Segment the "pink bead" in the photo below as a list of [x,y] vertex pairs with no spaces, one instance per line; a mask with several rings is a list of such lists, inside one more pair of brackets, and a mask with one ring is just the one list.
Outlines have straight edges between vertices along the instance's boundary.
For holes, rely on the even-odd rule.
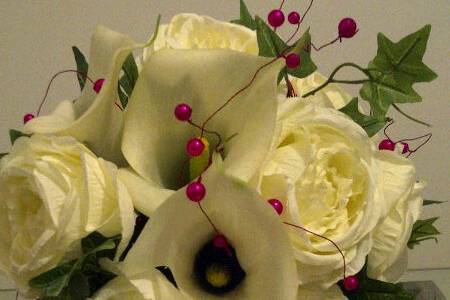
[[192,111],[191,107],[188,104],[182,103],[176,106],[174,113],[176,118],[180,121],[186,121],[190,120],[192,112]]
[[300,65],[301,61],[301,59],[299,55],[294,53],[287,55],[286,59],[286,64],[288,68],[294,69],[298,67]]
[[190,200],[194,202],[198,202],[202,201],[206,194],[206,189],[204,185],[200,182],[196,181],[189,184],[186,189],[186,195]]
[[402,154],[404,154],[410,152],[409,144],[404,142],[401,142],[402,146],[403,144]]
[[300,14],[298,12],[295,11],[291,12],[288,16],[288,20],[290,24],[296,25],[300,23],[301,17],[300,19]]
[[282,202],[277,199],[272,199],[268,200],[268,203],[274,208],[278,215],[281,215],[283,211],[283,206]]
[[213,239],[213,243],[214,247],[221,249],[228,247],[228,242],[225,236],[221,234],[217,234]]
[[186,146],[186,150],[189,155],[193,157],[200,156],[203,152],[205,148],[205,144],[203,142],[200,138],[193,138],[189,140]]
[[25,124],[31,120],[35,118],[36,117],[32,114],[30,113],[28,113],[24,115],[23,119],[23,123]]
[[99,79],[94,82],[93,89],[97,94],[99,93],[105,81],[105,79],[101,78],[103,79]]
[[278,27],[282,25],[284,23],[285,19],[284,13],[280,10],[279,9],[275,9],[270,12],[268,16],[268,20],[269,24],[273,27]]
[[338,26],[339,33],[339,37],[342,38],[350,38],[354,36],[357,32],[357,25],[354,19],[350,18],[345,18],[341,20]]
[[355,276],[349,276],[345,278],[343,283],[344,287],[347,291],[354,291],[358,289],[359,287],[359,281],[357,277]]
[[395,144],[392,140],[388,139],[384,139],[379,143],[379,147],[378,145],[379,150],[385,150],[394,151],[395,149]]

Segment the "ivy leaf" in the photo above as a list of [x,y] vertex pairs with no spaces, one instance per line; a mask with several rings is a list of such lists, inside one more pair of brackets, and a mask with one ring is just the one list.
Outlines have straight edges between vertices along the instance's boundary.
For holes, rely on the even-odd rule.
[[30,137],[31,135],[23,133],[20,131],[12,129],[10,129],[9,132],[10,139],[12,146],[16,140],[21,137]]
[[342,280],[339,284],[342,290],[346,297],[350,300],[413,300],[416,296],[405,290],[401,285],[385,282],[378,280],[373,279],[368,277],[367,272],[367,262],[362,270],[356,275],[359,281],[359,289],[355,291],[351,292],[348,291],[343,288]]
[[240,0],[240,19],[236,20],[232,20],[231,23],[233,23],[241,25],[246,27],[252,30],[256,30],[257,25],[255,21],[250,13],[246,4],[244,0]]
[[434,240],[437,244],[438,242],[436,235],[441,234],[434,225],[434,222],[439,218],[437,217],[424,220],[417,220],[413,226],[412,232],[407,245],[411,249],[412,249],[423,241],[428,240]]
[[[86,287],[90,292],[89,278],[84,272],[88,274],[96,271],[101,273],[101,269],[97,261],[102,257],[111,257],[111,251],[115,250],[117,246],[116,242],[117,237],[111,238],[107,238],[96,232],[94,232],[81,241],[83,254],[80,258],[64,263],[46,272],[35,277],[29,281],[30,287],[42,290],[44,295],[44,299],[55,297],[67,299],[85,299],[88,297],[78,298],[78,294],[86,295]],[[83,284],[83,291],[80,290],[80,284]]]
[[312,60],[311,55],[311,36],[308,28],[304,33],[301,38],[297,41],[293,50],[291,53],[295,53],[299,55],[301,59],[301,63],[298,68],[293,69],[287,68],[288,73],[293,76],[299,78],[304,78],[308,76],[317,70],[317,66],[315,64]]
[[259,55],[265,57],[276,57],[286,49],[287,47],[286,43],[267,25],[264,20],[257,16],[256,17],[256,22],[257,38],[259,50]]
[[344,113],[354,120],[353,121],[360,125],[367,133],[370,138],[385,126],[386,120],[385,118],[381,119],[373,116],[368,116],[363,114],[359,111],[358,102],[358,98],[354,98],[345,106],[339,110]]
[[431,205],[444,203],[444,201],[428,200],[423,200],[423,206],[426,206]]
[[418,102],[423,101],[421,97],[412,87],[414,83],[421,82],[428,82],[433,80],[438,76],[431,69],[422,62],[431,30],[431,25],[427,25],[418,31],[407,36],[396,43],[393,42],[381,33],[378,36],[378,49],[376,57],[370,62],[368,67],[373,78],[372,81],[364,83],[360,93],[363,99],[369,102],[374,114],[378,116],[385,116],[389,108],[392,103],[399,103]]
[[[81,51],[75,46],[73,46],[72,49],[74,56],[77,68],[78,73],[77,75],[81,91],[84,88],[88,71],[88,64],[85,57]],[[81,75],[85,73],[85,76]]]

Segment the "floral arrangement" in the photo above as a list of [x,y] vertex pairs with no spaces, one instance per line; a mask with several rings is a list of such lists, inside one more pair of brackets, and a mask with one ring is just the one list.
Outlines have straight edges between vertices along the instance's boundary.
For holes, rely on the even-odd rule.
[[[433,81],[437,75],[422,62],[431,29],[428,25],[396,42],[379,33],[377,54],[367,66],[343,62],[327,77],[320,75],[313,60],[314,52],[353,37],[358,33],[357,23],[350,17],[339,22],[336,38],[322,46],[314,45],[309,28],[298,34],[313,2],[303,14],[293,10],[286,18],[283,9],[284,1],[265,18],[254,17],[241,0],[240,19],[226,22],[192,14],[180,14],[163,26],[158,23],[149,41],[141,44],[122,34],[99,26],[92,37],[89,62],[78,48],[73,48],[77,69],[60,71],[51,80],[64,73],[76,73],[82,93],[75,101],[61,101],[51,115],[39,115],[47,94],[35,114],[25,114],[23,129],[10,131],[12,147],[0,160],[0,269],[15,282],[20,293],[26,297],[45,299],[412,299],[414,295],[396,283],[407,266],[406,248],[436,237],[435,219],[419,220],[423,205],[439,204],[421,197],[425,184],[417,180],[414,165],[409,158],[430,140],[432,133],[396,140],[388,136],[388,129],[395,121],[387,115],[392,107],[413,121],[427,124],[405,114],[398,105],[422,101],[421,97],[413,88],[413,83]],[[365,109],[337,84],[361,84],[360,96],[370,107]],[[353,68],[362,78],[357,80],[336,78],[342,68]],[[294,33],[287,39],[278,36],[277,29],[287,23],[291,24]],[[133,51],[143,53],[135,58]]]

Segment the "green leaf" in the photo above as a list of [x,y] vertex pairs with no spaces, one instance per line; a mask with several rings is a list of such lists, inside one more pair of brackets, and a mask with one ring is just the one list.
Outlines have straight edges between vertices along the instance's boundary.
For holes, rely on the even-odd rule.
[[374,114],[378,116],[385,116],[389,108],[392,103],[421,102],[422,98],[412,87],[414,83],[421,82],[428,82],[434,80],[437,76],[431,69],[422,62],[426,48],[431,29],[431,25],[427,25],[418,31],[409,35],[398,42],[394,43],[381,33],[378,36],[378,49],[376,57],[370,62],[368,67],[373,80],[369,82],[364,83],[360,93],[363,99],[369,102]]
[[123,69],[124,74],[119,80],[118,91],[120,100],[123,108],[127,107],[129,97],[131,96],[133,90],[139,75],[137,66],[134,58],[132,54],[129,54],[126,59],[122,66],[122,71]]
[[387,120],[384,118],[380,120],[379,118],[372,116],[368,116],[363,114],[359,111],[358,102],[358,98],[354,98],[344,107],[339,110],[344,113],[354,120],[353,121],[360,125],[367,133],[371,137],[376,134],[379,130],[383,128]]
[[308,28],[299,40],[297,41],[293,50],[291,53],[295,53],[299,55],[301,59],[301,63],[298,68],[293,69],[287,68],[288,73],[292,76],[299,78],[304,78],[308,76],[317,70],[317,66],[315,64],[312,60],[311,55],[311,36]]
[[408,242],[408,248],[413,249],[415,245],[419,244],[423,241],[429,240],[433,240],[437,243],[438,241],[435,235],[439,235],[440,233],[434,225],[434,222],[439,218],[437,217],[424,220],[417,220],[413,226],[412,232]]
[[9,132],[11,144],[15,144],[14,143],[18,138],[23,137],[30,137],[31,135],[23,133],[20,131],[12,129],[10,129]]
[[367,262],[362,270],[356,275],[359,281],[359,288],[357,291],[351,292],[348,291],[343,288],[342,280],[339,284],[342,290],[346,297],[350,300],[413,300],[416,296],[407,291],[400,285],[373,279],[368,277],[367,272]]
[[[74,56],[77,68],[78,73],[77,75],[81,91],[84,88],[88,71],[88,64],[85,57],[81,51],[75,46],[73,46],[72,49]],[[85,76],[81,75],[84,74]]]
[[[78,294],[74,296],[74,292],[79,291],[79,295],[86,295],[86,290],[90,290],[89,278],[92,274],[103,273],[97,261],[102,257],[107,257],[111,258],[111,251],[115,250],[117,246],[116,242],[119,237],[107,238],[96,232],[94,232],[82,240],[81,243],[83,254],[80,258],[62,264],[30,280],[29,284],[32,288],[41,289],[44,294],[44,299],[50,297],[57,297],[66,299],[84,299],[88,298],[77,298]],[[111,273],[105,272],[105,276],[111,279]],[[89,296],[92,294],[88,292]]]
[[246,27],[252,30],[256,30],[256,23],[249,11],[247,6],[244,0],[240,0],[240,19],[236,20],[232,20],[231,23],[233,23],[241,25]]
[[444,201],[428,200],[423,200],[423,206],[426,206],[431,205],[444,203]]
[[77,263],[77,260],[72,260],[72,261],[65,263],[54,268],[38,276],[31,279],[29,283],[30,287],[43,290],[46,296],[54,297],[59,295],[69,282],[71,273]]
[[276,57],[286,49],[287,47],[286,43],[267,25],[264,20],[257,16],[256,17],[256,22],[257,38],[259,50],[259,55],[265,57]]

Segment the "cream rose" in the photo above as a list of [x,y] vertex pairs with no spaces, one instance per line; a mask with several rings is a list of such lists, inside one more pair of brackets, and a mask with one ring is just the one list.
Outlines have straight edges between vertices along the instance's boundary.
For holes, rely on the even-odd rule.
[[407,251],[406,247],[414,224],[421,214],[423,201],[421,193],[426,185],[422,182],[415,182],[415,166],[408,160],[395,153],[385,151],[380,153],[383,172],[382,181],[386,202],[391,204],[389,213],[375,229],[373,235],[373,247],[368,257],[368,273],[370,277],[389,282],[396,282],[407,268]]
[[217,20],[210,17],[193,14],[185,14],[175,15],[172,19],[169,24],[161,25],[160,30],[153,46],[144,50],[143,59],[145,62],[152,52],[164,49],[226,49],[258,55],[258,46],[255,32],[243,26]]
[[29,295],[33,293],[27,284],[30,279],[54,267],[70,253],[76,254],[80,239],[97,230],[107,236],[122,234],[123,239],[119,249],[119,254],[128,242],[134,228],[134,215],[131,197],[125,187],[117,178],[118,169],[115,165],[95,156],[91,151],[71,137],[50,137],[34,134],[31,138],[22,137],[16,141],[9,154],[2,158],[0,166],[0,269],[15,281],[21,293]]

